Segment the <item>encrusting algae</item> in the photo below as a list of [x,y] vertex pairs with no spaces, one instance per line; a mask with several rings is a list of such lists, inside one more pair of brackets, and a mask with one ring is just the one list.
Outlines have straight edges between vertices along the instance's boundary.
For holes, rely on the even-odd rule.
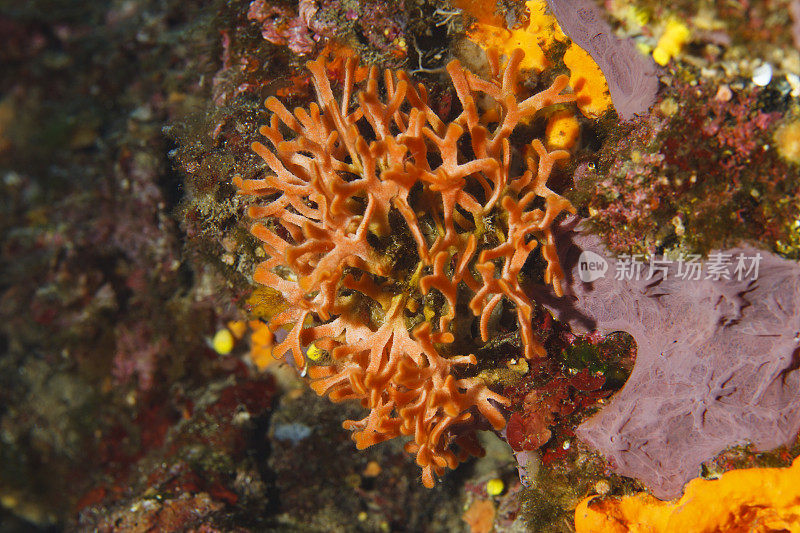
[[661,501],[647,494],[641,494],[620,498],[589,497],[580,503],[575,512],[576,533],[627,533],[646,532],[650,533],[688,531],[699,533],[726,532],[730,533],[745,532],[752,533],[777,531],[800,532],[800,458],[796,458],[790,468],[756,468],[731,471],[714,480],[695,479],[688,483],[683,496],[675,501]]
[[357,399],[370,412],[363,420],[345,421],[359,449],[403,435],[414,437],[404,448],[415,456],[427,488],[446,470],[483,451],[477,440],[474,407],[498,430],[506,424],[498,405],[507,405],[509,400],[490,390],[478,374],[476,353],[498,334],[511,335],[527,359],[545,355],[535,336],[531,324],[532,303],[522,287],[522,269],[534,249],[540,249],[544,280],[560,295],[563,274],[557,258],[552,224],[561,213],[574,210],[569,202],[546,186],[553,166],[569,154],[562,150],[547,151],[538,138],[531,142],[533,156],[522,162],[509,141],[519,123],[545,109],[573,102],[576,97],[566,92],[568,77],[559,75],[548,89],[521,99],[517,79],[524,54],[516,49],[502,67],[498,53],[489,53],[490,80],[480,79],[453,60],[447,67],[462,110],[449,124],[434,110],[423,85],[414,85],[404,72],[370,70],[364,88],[355,87],[356,61],[349,60],[344,71],[341,98],[335,98],[323,61],[308,62],[319,103],[291,113],[274,97],[266,101],[273,119],[260,130],[271,146],[252,144],[270,170],[256,179],[235,179],[241,194],[255,198],[247,213],[256,221],[251,230],[262,242],[268,258],[256,268],[255,281],[280,293],[284,302],[268,321],[270,331],[289,330],[286,338],[272,349],[275,357],[290,355],[296,367],[309,377],[312,389],[334,401]]

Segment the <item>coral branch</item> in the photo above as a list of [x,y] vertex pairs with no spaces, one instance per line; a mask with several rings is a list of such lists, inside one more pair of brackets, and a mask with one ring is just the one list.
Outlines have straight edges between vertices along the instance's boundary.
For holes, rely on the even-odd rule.
[[[475,352],[497,332],[492,317],[499,308],[515,311],[520,343],[527,358],[545,355],[530,325],[532,303],[520,284],[527,258],[538,246],[547,265],[544,277],[559,294],[563,275],[554,250],[553,221],[562,211],[574,211],[569,202],[545,186],[555,163],[568,155],[563,151],[547,152],[539,140],[533,143],[534,154],[522,176],[511,176],[512,169],[524,166],[513,158],[509,138],[519,124],[545,107],[574,101],[562,75],[552,86],[517,103],[517,79],[523,52],[515,51],[502,68],[498,54],[490,55],[491,79],[482,80],[454,61],[447,67],[463,110],[449,124],[429,107],[426,89],[414,85],[406,74],[372,69],[362,87],[355,87],[355,61],[348,61],[338,102],[322,61],[308,63],[319,103],[291,112],[275,99],[266,101],[273,118],[260,130],[271,146],[253,142],[253,148],[270,170],[257,179],[235,180],[241,193],[255,198],[248,215],[258,221],[252,228],[269,257],[257,269],[254,280],[280,291],[288,305],[269,322],[270,330],[289,329],[288,337],[274,348],[275,356],[291,355],[297,367],[306,371],[314,391],[335,401],[358,399],[370,411],[363,420],[344,422],[360,449],[406,434],[414,439],[405,446],[423,469],[423,483],[430,488],[445,469],[482,452],[474,435],[477,412],[499,430],[506,424],[500,406],[510,403],[477,376]],[[472,339],[459,324],[477,319],[482,340]],[[312,346],[323,355],[311,361],[303,354]],[[478,111],[484,100],[494,100],[493,108]],[[351,111],[352,95],[358,103]]]

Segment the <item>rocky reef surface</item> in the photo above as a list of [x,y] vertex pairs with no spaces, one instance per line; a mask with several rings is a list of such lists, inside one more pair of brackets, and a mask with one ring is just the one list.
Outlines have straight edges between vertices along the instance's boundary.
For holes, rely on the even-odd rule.
[[[115,0],[110,2],[33,1],[0,4],[0,531],[573,531],[576,505],[601,522],[639,505],[671,510],[673,504],[654,502],[741,468],[755,485],[761,466],[778,480],[797,455],[798,260],[800,258],[800,5],[797,0],[570,2],[449,0]],[[428,405],[414,405],[402,385],[392,392],[409,403],[406,417],[374,416],[380,434],[434,434],[437,454],[402,436],[358,451],[342,423],[367,414],[357,400],[333,403],[307,386],[308,369],[334,366],[334,334],[318,346],[297,334],[297,359],[275,360],[272,331],[265,324],[287,303],[278,289],[253,280],[257,265],[267,260],[236,180],[257,180],[267,176],[263,160],[250,148],[273,113],[263,105],[270,96],[288,109],[310,109],[317,95],[305,65],[312,58],[326,65],[325,77],[339,99],[347,77],[356,85],[351,110],[369,82],[368,70],[349,70],[347,62],[408,72],[406,93],[431,122],[464,126],[469,115],[470,135],[453,144],[457,164],[481,159],[482,130],[503,133],[445,215],[425,204],[459,187],[422,173],[407,202],[418,212],[400,216],[389,200],[384,228],[364,224],[368,248],[389,255],[396,267],[394,279],[366,269],[381,293],[368,298],[343,292],[339,303],[349,298],[351,318],[378,325],[389,308],[380,303],[419,285],[405,307],[395,309],[399,329],[412,333],[420,323],[431,323],[428,353],[463,356],[463,368],[442,373]],[[675,281],[675,263],[647,278],[651,259],[694,258],[705,265],[729,253],[731,274],[738,254],[762,256],[757,278]],[[481,457],[446,465],[458,426],[437,441],[436,434],[425,429],[425,409],[436,407],[436,420],[462,417],[470,446]],[[501,127],[512,106],[568,77],[568,98],[545,106],[508,132]],[[509,58],[517,48],[524,52],[517,83],[508,83],[499,106],[485,81],[501,71],[484,52],[490,48]],[[548,228],[565,225],[564,215],[548,218],[548,197],[566,199],[585,220],[584,232],[572,239]],[[607,275],[586,285],[568,248],[570,241],[607,261]],[[485,218],[468,198],[491,202],[480,173],[501,167],[511,180]],[[538,179],[540,152],[561,153],[527,200],[511,185],[528,170]],[[548,232],[519,234],[507,265],[487,252],[504,249],[505,231],[536,219]],[[457,59],[464,73],[461,94],[479,88],[487,94],[468,103],[453,86],[446,65]],[[459,270],[447,258],[469,256],[453,236],[475,233],[477,254]],[[300,228],[264,219],[267,228],[293,246]],[[495,430],[457,382],[483,392]],[[417,271],[404,267],[426,247],[444,256]],[[424,487],[414,455],[442,475],[432,490]],[[337,374],[368,407],[371,395],[348,370]],[[435,143],[448,131],[412,131],[402,141]],[[350,198],[346,211],[354,223],[367,211],[366,196]],[[470,276],[492,290],[470,310]],[[309,197],[286,210],[287,220],[320,207]],[[542,287],[562,278],[552,251],[559,248],[565,296]],[[274,273],[303,290],[309,286],[288,267]],[[427,386],[399,364],[399,381],[421,389]],[[351,269],[343,274],[365,295],[370,283]],[[792,516],[792,502],[758,519]],[[317,312],[297,328],[298,333],[324,323]],[[402,222],[415,217],[421,221],[416,235],[403,230]],[[623,268],[633,260],[645,271],[640,281]],[[391,426],[397,418],[419,421],[420,429]],[[378,132],[355,124],[367,146]],[[289,265],[313,261],[307,255],[286,258]],[[443,164],[436,156],[419,157],[435,169]],[[359,177],[337,170],[347,187]],[[383,77],[376,98],[388,105]],[[409,107],[398,107],[403,130]]]

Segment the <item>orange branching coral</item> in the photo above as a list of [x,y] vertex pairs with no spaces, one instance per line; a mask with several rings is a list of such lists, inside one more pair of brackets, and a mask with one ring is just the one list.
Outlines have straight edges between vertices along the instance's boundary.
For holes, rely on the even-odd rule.
[[[432,487],[436,476],[481,451],[474,430],[474,408],[499,430],[506,423],[498,405],[508,405],[507,399],[489,389],[477,373],[475,352],[495,334],[503,317],[515,315],[519,341],[526,358],[544,355],[531,327],[532,305],[521,284],[520,272],[537,245],[546,264],[544,278],[560,295],[562,277],[551,227],[556,216],[573,206],[545,184],[555,163],[569,154],[560,150],[548,152],[538,139],[531,142],[536,156],[518,176],[513,169],[525,167],[512,152],[510,137],[518,123],[546,107],[574,101],[574,96],[563,92],[569,80],[562,75],[547,89],[518,102],[516,82],[523,53],[517,49],[502,67],[497,53],[488,54],[491,77],[487,81],[465,71],[456,60],[447,67],[461,105],[460,115],[447,124],[432,108],[425,87],[412,84],[406,73],[372,70],[359,91],[354,78],[356,61],[346,62],[341,96],[337,101],[321,60],[308,63],[319,104],[290,112],[274,97],[265,103],[272,114],[270,125],[260,128],[271,148],[257,142],[252,145],[270,170],[259,179],[236,180],[241,193],[256,197],[248,215],[257,221],[252,228],[270,257],[255,270],[254,281],[279,291],[287,304],[269,320],[271,330],[288,329],[288,336],[274,348],[274,356],[291,355],[316,392],[337,401],[357,398],[370,412],[363,420],[345,422],[359,449],[402,435],[414,437],[406,446],[422,468],[424,485]],[[480,342],[471,332],[473,317]],[[304,355],[313,344],[314,358]]]

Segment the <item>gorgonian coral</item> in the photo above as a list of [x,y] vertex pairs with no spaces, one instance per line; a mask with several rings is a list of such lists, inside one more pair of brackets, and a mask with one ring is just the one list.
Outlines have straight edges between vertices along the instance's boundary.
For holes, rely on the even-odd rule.
[[[517,126],[544,108],[574,101],[573,95],[562,93],[569,81],[562,75],[547,89],[518,101],[517,78],[523,53],[517,49],[502,68],[497,52],[488,55],[491,78],[484,80],[452,61],[447,69],[461,105],[460,115],[447,124],[432,108],[425,87],[412,84],[405,72],[386,71],[382,77],[374,66],[359,90],[355,83],[356,61],[348,61],[337,101],[322,61],[308,63],[319,103],[291,113],[274,97],[265,103],[272,114],[270,125],[260,129],[271,145],[252,144],[269,169],[256,179],[236,180],[241,193],[256,197],[248,212],[268,257],[256,270],[254,280],[279,292],[283,302],[268,324],[271,329],[285,328],[289,335],[274,348],[274,356],[291,355],[296,366],[309,376],[313,390],[334,400],[359,399],[370,413],[360,421],[345,421],[359,449],[402,435],[414,436],[406,446],[422,468],[424,485],[432,487],[435,476],[482,451],[475,434],[474,407],[498,430],[506,424],[497,404],[507,405],[507,399],[489,389],[477,373],[475,352],[500,331],[516,335],[525,358],[545,355],[531,327],[532,303],[524,290],[520,274],[532,251],[540,247],[545,280],[560,294],[562,277],[551,227],[556,216],[573,206],[545,184],[555,163],[569,155],[563,151],[548,152],[539,140],[533,140],[531,155],[524,163],[509,141]],[[313,359],[305,355],[313,343]]]

